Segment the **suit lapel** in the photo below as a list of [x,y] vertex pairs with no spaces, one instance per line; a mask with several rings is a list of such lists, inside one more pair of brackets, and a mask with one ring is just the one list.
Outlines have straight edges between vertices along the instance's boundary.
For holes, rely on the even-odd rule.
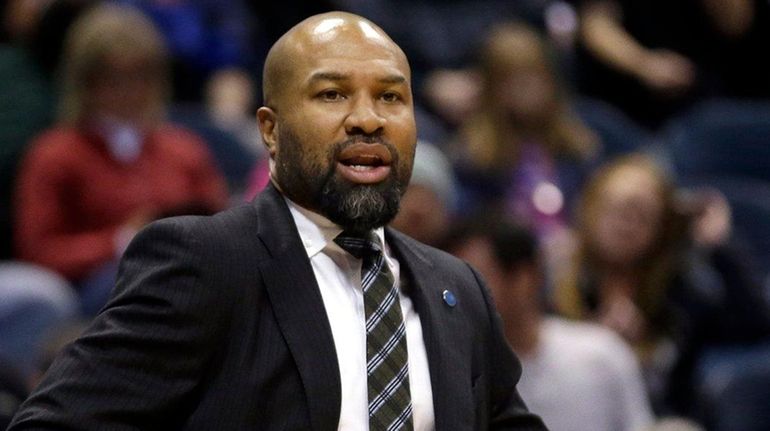
[[321,294],[310,263],[288,208],[281,195],[271,184],[255,201],[259,224],[258,235],[268,250],[271,258],[260,262],[259,267],[275,316],[298,368],[304,387],[312,425],[315,430],[337,430],[341,400],[341,388],[338,364],[333,337]]
[[453,342],[451,330],[444,324],[450,320],[449,314],[455,311],[443,302],[442,295],[446,283],[434,269],[428,257],[404,239],[404,235],[388,228],[388,242],[399,260],[401,266],[409,278],[409,295],[419,315],[428,358],[434,407],[435,430],[453,429],[464,420],[456,416],[463,410],[457,409],[459,401],[458,397],[461,393],[461,381],[452,370],[456,358],[451,357],[452,351],[448,348]]

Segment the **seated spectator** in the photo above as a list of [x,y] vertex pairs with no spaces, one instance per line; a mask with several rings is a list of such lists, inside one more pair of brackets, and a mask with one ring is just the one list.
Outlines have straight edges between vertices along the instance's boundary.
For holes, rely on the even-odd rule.
[[560,85],[555,69],[549,59],[548,47],[542,37],[530,27],[519,23],[509,23],[493,28],[482,49],[480,69],[482,84],[480,109],[461,126],[458,145],[453,154],[461,191],[461,204],[465,209],[493,205],[505,208],[507,214],[529,225],[544,247],[549,267],[559,260],[557,251],[566,247],[561,239],[568,223],[568,208],[582,181],[599,156],[599,139],[572,113],[566,92]]
[[391,224],[395,228],[424,243],[435,246],[443,239],[449,226],[454,208],[456,191],[454,178],[450,163],[444,154],[435,146],[429,143],[418,140],[411,180],[404,195],[401,200],[399,212]]
[[[199,137],[163,121],[168,83],[167,54],[160,35],[146,18],[131,8],[105,4],[90,10],[74,24],[69,33],[62,65],[63,77],[58,125],[38,136],[32,143],[21,165],[16,190],[16,249],[18,257],[52,268],[81,286],[81,298],[89,298],[84,305],[92,313],[102,306],[114,281],[112,276],[105,276],[105,268],[111,268],[135,232],[147,222],[159,216],[190,212],[211,212],[224,208],[228,197],[225,183]],[[88,281],[96,273],[96,280],[105,280],[94,285]]]
[[543,418],[546,425],[553,431],[628,431],[644,429],[652,424],[653,418],[639,367],[633,352],[620,337],[600,325],[570,321],[545,314],[543,269],[534,237],[528,232],[487,214],[465,226],[455,228],[447,246],[449,250],[478,269],[491,291],[504,322],[505,335],[522,362],[523,371],[519,386],[520,393],[527,401],[528,407]]
[[[700,223],[680,211],[673,184],[652,159],[635,153],[602,167],[586,186],[577,216],[579,245],[571,269],[560,277],[554,294],[557,311],[568,317],[596,322],[611,328],[633,345],[646,374],[647,382],[657,408],[666,413],[692,414],[693,396],[692,372],[704,348],[725,343],[748,342],[767,335],[767,318],[759,290],[749,282],[750,278],[737,276],[742,269],[735,265],[727,266],[724,257],[704,258],[690,241],[692,234],[701,235],[689,228]],[[718,245],[709,255],[716,256],[720,253]]]
[[243,69],[230,68],[220,70],[213,74],[206,86],[206,107],[209,116],[216,126],[234,136],[241,145],[255,157],[265,157],[267,152],[261,138],[255,118],[256,113],[254,97],[254,84],[250,76]]

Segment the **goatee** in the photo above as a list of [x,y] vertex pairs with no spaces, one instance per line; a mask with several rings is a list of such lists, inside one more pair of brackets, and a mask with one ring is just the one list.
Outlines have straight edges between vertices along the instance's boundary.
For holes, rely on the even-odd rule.
[[[303,206],[319,213],[346,230],[363,233],[385,225],[391,221],[398,213],[400,200],[410,176],[411,168],[399,165],[398,153],[394,146],[378,136],[362,135],[352,136],[334,146],[324,163],[314,160],[302,151],[300,143],[293,134],[284,129],[281,138],[282,147],[276,160],[276,167],[281,188],[288,197]],[[356,184],[343,179],[336,171],[338,156],[343,149],[358,142],[383,144],[391,154],[391,172],[385,180],[376,184]]]
[[393,171],[384,182],[373,185],[351,184],[333,174],[325,183],[318,202],[319,208],[325,216],[348,231],[363,233],[385,225],[391,221],[398,213],[400,200],[403,191]]

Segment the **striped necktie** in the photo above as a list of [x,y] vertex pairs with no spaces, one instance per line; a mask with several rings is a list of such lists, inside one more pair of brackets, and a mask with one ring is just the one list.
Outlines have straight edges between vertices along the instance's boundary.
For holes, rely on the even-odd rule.
[[413,430],[411,399],[409,389],[408,362],[405,326],[393,275],[388,267],[379,241],[374,233],[369,233],[367,237],[343,232],[333,240],[342,248],[354,256],[362,260],[362,283],[366,321],[368,401],[369,425],[370,431]]

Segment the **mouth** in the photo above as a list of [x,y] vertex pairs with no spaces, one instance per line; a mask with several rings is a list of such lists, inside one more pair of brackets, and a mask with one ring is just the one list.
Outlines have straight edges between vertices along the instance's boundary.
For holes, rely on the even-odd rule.
[[381,182],[387,178],[390,172],[392,160],[391,154],[387,147],[381,144],[373,144],[357,143],[347,147],[341,151],[337,159],[337,171],[346,179],[354,183],[365,184],[369,184]]

